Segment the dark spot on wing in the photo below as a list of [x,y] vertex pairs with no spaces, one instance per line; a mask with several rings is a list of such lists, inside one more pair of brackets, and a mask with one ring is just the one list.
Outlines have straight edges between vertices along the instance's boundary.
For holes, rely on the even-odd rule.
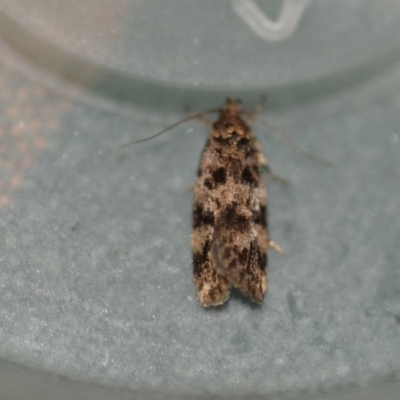
[[235,220],[234,224],[236,228],[239,232],[243,232],[247,230],[250,226],[250,220],[246,217],[239,215],[237,215]]
[[233,231],[244,232],[250,228],[250,219],[242,215],[238,215],[235,206],[229,205],[225,210],[222,216],[222,220],[224,223],[226,228]]
[[242,182],[248,184],[252,186],[257,186],[258,181],[257,176],[252,170],[252,169],[247,166],[243,169],[241,178]]
[[247,262],[248,257],[249,253],[249,251],[247,247],[243,248],[241,252],[239,252],[238,258],[241,265],[245,265]]
[[261,205],[260,208],[260,216],[261,220],[260,223],[261,225],[266,227],[267,225],[267,209],[265,205]]
[[[224,144],[226,143],[226,139],[221,136],[214,136],[213,139],[216,143],[220,144]],[[219,150],[217,149],[216,149],[214,150]]]
[[200,205],[199,204],[195,204],[193,212],[193,228],[195,228],[206,225],[213,225],[214,223],[214,217],[213,213],[208,211],[204,211]]
[[250,140],[246,137],[242,137],[242,138],[238,140],[237,144],[239,148],[247,147],[249,144]]
[[193,263],[194,273],[197,274],[199,273],[203,265],[209,260],[210,242],[206,241],[203,248],[203,251],[198,253],[194,253],[193,256]]
[[226,182],[227,172],[225,168],[221,167],[212,172],[212,177],[216,185],[225,184]]
[[214,184],[212,180],[209,178],[205,178],[204,181],[204,186],[208,189],[210,190],[214,188]]
[[261,270],[265,270],[267,265],[267,256],[266,252],[264,252],[259,248],[257,249],[258,255],[258,265]]
[[265,205],[261,205],[259,211],[255,213],[254,217],[254,221],[255,223],[260,225],[265,226],[267,225],[267,210]]

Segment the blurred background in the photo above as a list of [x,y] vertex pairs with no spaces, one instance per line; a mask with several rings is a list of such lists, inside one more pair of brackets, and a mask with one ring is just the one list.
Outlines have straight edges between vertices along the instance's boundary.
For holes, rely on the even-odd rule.
[[[101,399],[320,398],[327,395],[347,399],[397,399],[400,388],[400,91],[400,3],[392,0],[319,1],[315,0],[223,0],[219,1],[139,0],[0,0],[0,399],[58,398]],[[221,106],[227,97],[240,98],[249,110],[266,94],[269,100],[260,114],[306,150],[333,163],[331,168],[303,158],[255,122],[253,127],[275,172],[291,181],[287,187],[268,180],[270,236],[288,252],[285,256],[269,253],[269,287],[263,307],[256,306],[236,292],[223,307],[204,309],[198,304],[192,279],[190,246],[192,194],[186,190],[193,184],[208,128],[193,120],[150,142],[119,150],[120,145],[155,133],[186,116],[185,108],[201,111]]]

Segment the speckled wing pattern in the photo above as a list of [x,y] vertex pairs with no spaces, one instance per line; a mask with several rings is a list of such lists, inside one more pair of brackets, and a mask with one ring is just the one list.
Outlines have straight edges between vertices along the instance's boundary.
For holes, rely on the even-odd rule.
[[235,100],[228,100],[221,110],[219,118],[214,124],[202,154],[197,178],[194,188],[193,223],[192,243],[194,278],[200,303],[205,307],[219,305],[228,300],[232,288],[237,288],[254,302],[261,304],[267,287],[266,271],[267,263],[267,251],[269,241],[267,227],[267,193],[265,184],[260,176],[260,160],[263,158],[260,145],[253,135],[248,124],[242,117],[239,102]]

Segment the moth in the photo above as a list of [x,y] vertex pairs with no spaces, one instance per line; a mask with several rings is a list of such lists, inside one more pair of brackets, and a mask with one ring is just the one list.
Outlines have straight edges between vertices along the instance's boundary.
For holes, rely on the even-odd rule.
[[[153,139],[174,127],[196,117],[212,127],[201,156],[197,177],[193,190],[194,195],[193,212],[193,230],[191,238],[191,244],[193,255],[193,264],[194,282],[197,289],[199,302],[205,307],[221,305],[229,298],[233,288],[238,289],[252,301],[261,305],[267,288],[267,252],[270,247],[283,254],[282,248],[269,238],[267,222],[267,189],[261,174],[261,169],[265,169],[271,177],[283,183],[288,183],[272,172],[263,153],[261,145],[251,131],[250,124],[256,113],[242,109],[240,100],[227,99],[222,108],[202,113],[194,113],[190,116],[147,138],[131,142],[121,147]],[[296,151],[306,157],[322,163],[326,162],[302,150],[281,132],[265,121],[261,120],[271,131],[279,136]],[[219,112],[219,118],[214,122],[205,119],[204,115],[210,112]]]
[[[192,248],[194,280],[200,303],[205,307],[223,304],[230,296],[231,288],[237,288],[252,301],[261,304],[267,288],[267,251],[270,246],[281,252],[281,248],[269,238],[267,223],[267,191],[266,186],[260,174],[262,167],[268,167],[267,160],[262,151],[260,143],[253,134],[250,127],[251,114],[241,109],[240,101],[228,99],[220,111],[218,120],[214,123],[201,156],[198,174],[194,187]],[[243,118],[246,113],[248,118]]]

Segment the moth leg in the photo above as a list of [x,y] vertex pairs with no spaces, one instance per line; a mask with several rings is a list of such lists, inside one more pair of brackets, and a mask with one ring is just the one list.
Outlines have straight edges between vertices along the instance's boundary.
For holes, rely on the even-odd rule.
[[276,251],[277,252],[281,254],[285,254],[285,253],[284,249],[275,242],[273,240],[269,239],[268,243],[268,247],[270,247]]

